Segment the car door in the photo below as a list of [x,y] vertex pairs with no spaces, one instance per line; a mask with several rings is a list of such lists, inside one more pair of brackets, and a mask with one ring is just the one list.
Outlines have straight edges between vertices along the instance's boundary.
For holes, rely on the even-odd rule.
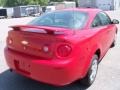
[[103,34],[107,36],[106,41],[107,39],[107,43],[106,44],[108,48],[109,48],[113,41],[115,33],[116,33],[115,28],[113,24],[111,24],[111,20],[109,16],[104,12],[100,12],[99,15],[100,20],[101,19],[102,26],[103,26],[105,30],[104,31],[105,33]]

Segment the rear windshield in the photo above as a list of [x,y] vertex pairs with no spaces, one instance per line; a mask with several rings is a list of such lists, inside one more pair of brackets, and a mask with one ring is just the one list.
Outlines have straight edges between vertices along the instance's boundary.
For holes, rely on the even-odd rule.
[[88,15],[88,14],[83,12],[77,11],[59,11],[55,12],[52,12],[44,14],[41,16],[35,19],[28,24],[30,25],[45,26],[57,27],[66,28],[75,29],[79,29],[83,28],[86,23]]

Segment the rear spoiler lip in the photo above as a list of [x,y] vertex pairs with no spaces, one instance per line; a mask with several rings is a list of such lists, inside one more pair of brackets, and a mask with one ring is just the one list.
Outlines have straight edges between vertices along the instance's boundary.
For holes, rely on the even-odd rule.
[[61,32],[61,31],[65,32],[66,31],[71,31],[68,29],[63,29],[65,28],[60,29],[62,28],[51,27],[45,26],[41,26],[27,25],[18,25],[14,26],[11,26],[9,27],[14,29],[17,28],[16,30],[19,30],[17,31],[21,30],[22,31],[21,27],[22,28],[31,28],[38,29],[42,29],[48,32],[50,31],[53,32]]

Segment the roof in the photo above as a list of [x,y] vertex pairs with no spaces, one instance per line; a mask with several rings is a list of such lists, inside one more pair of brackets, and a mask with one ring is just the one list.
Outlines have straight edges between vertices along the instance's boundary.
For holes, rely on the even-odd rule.
[[67,11],[71,10],[76,11],[81,11],[91,13],[95,12],[93,13],[97,13],[101,11],[102,11],[102,10],[95,8],[70,8],[68,9],[62,9],[65,10],[69,10]]
[[88,13],[89,16],[87,26],[85,27],[89,27],[89,24],[90,26],[93,20],[96,16],[96,14],[97,14],[102,11],[102,10],[94,8],[68,8],[70,9],[65,9],[60,11],[78,11]]
[[[69,8],[67,9],[57,10],[58,12],[61,11],[77,11],[84,12],[89,14],[89,16],[94,18],[95,17],[97,13],[101,12],[102,10],[95,8]],[[55,10],[55,12],[56,12],[56,11]]]

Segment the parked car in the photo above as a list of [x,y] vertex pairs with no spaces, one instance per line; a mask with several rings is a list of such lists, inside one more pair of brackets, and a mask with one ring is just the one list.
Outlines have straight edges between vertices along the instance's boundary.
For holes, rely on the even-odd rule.
[[117,28],[115,24],[117,24],[120,22],[117,20],[111,20],[110,18],[105,12],[98,9],[93,9],[87,8],[89,9],[72,8],[74,9],[67,9],[53,12],[44,14],[26,25],[19,25],[10,27],[14,30],[9,31],[7,39],[7,45],[5,49],[5,55],[6,61],[11,71],[14,71],[20,74],[35,80],[53,85],[58,86],[63,86],[71,83],[77,80],[80,80],[80,83],[89,86],[94,82],[97,72],[99,63],[105,55],[109,49],[111,47],[115,46],[115,42],[117,34]]

